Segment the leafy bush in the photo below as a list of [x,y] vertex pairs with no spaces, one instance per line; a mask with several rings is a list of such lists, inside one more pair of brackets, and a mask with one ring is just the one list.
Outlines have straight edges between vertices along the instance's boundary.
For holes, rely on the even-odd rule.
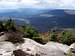
[[63,31],[61,34],[61,41],[64,45],[65,44],[69,45],[75,42],[75,38],[72,36],[71,32]]
[[24,37],[27,38],[33,39],[33,37],[39,37],[38,31],[36,29],[29,25],[25,26],[22,26],[22,29],[21,29],[24,34]]
[[[58,42],[69,45],[75,42],[75,37],[74,39],[73,33],[72,33],[68,31],[63,31],[56,33],[55,31],[50,33],[50,38],[49,36],[50,40],[51,41]],[[59,38],[59,36],[60,36],[60,37]]]
[[5,31],[3,24],[2,20],[1,22],[0,20],[0,31],[1,33],[4,29]]
[[4,29],[6,29],[6,31],[16,31],[16,28],[14,20],[10,19],[8,20],[7,21],[3,23]]
[[39,34],[37,30],[33,27],[29,25],[25,25],[23,26],[22,26],[21,30],[24,34],[23,38],[24,37],[25,38],[29,38],[34,40],[39,43],[43,44],[42,38],[39,37]]
[[15,20],[9,19],[6,21],[0,21],[0,32],[3,31],[16,31],[16,27],[14,21]]
[[56,43],[57,39],[57,35],[56,32],[51,32],[50,35],[50,41],[55,41]]

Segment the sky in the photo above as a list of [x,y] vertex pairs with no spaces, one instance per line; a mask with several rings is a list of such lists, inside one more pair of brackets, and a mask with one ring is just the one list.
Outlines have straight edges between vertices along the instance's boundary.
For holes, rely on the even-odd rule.
[[6,9],[13,9],[26,8],[31,8],[44,9],[51,9],[49,8],[56,9],[71,9],[75,10],[75,0],[0,0],[0,9],[3,9],[1,10]]
[[42,9],[66,9],[75,10],[75,0],[0,0],[0,13],[3,12],[1,13],[5,12],[10,11],[8,12],[15,10],[21,10],[23,8],[29,8]]

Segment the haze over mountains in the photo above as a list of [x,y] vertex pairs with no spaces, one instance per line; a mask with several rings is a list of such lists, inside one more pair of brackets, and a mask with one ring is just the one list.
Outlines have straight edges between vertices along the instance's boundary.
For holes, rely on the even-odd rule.
[[30,19],[33,25],[40,29],[42,30],[40,31],[47,31],[51,28],[57,27],[55,28],[75,28],[75,17],[74,10],[70,11],[72,10],[52,10],[50,11],[36,15],[31,17]]
[[0,13],[0,16],[6,16],[4,17],[10,16],[16,20],[16,22],[20,24],[20,23],[27,22],[29,24],[31,24],[35,27],[40,31],[47,31],[51,28],[57,27],[58,28],[63,28],[61,27],[66,28],[64,27],[69,28],[74,28],[75,26],[75,16],[74,12],[75,12],[74,10],[65,10],[61,9],[49,10],[41,10],[37,9],[39,10],[29,9],[24,9],[20,11],[14,11],[10,12]]

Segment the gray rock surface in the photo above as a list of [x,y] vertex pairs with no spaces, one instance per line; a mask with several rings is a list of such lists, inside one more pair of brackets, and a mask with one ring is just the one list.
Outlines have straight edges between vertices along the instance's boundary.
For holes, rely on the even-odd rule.
[[10,56],[14,53],[12,52],[17,48],[10,42],[0,42],[0,56]]
[[[65,56],[64,52],[65,53],[66,53],[66,49],[70,47],[69,46],[58,43],[52,42],[47,43],[46,45],[42,45],[30,39],[25,38],[25,43],[23,43],[23,44],[19,46],[22,50],[30,54],[37,55],[35,54],[40,54],[40,56]],[[26,50],[29,49],[31,51]]]
[[[67,50],[69,50],[69,46],[66,45],[63,45],[64,44],[56,43],[56,42],[48,42],[47,44],[44,45],[40,44],[34,41],[34,40],[31,40],[32,39],[24,38],[25,42],[21,44],[15,45],[10,42],[6,42],[3,40],[3,42],[2,41],[0,42],[0,56],[12,56],[14,50],[17,50],[20,49],[26,53],[30,55],[34,55],[34,56],[65,56],[65,54],[64,53],[67,53]],[[3,38],[6,39],[6,38]],[[5,36],[4,36],[5,37]],[[1,40],[1,39],[0,40]]]

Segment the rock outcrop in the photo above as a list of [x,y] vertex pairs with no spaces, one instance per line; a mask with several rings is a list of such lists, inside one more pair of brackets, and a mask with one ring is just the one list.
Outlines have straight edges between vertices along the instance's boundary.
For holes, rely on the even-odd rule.
[[[18,56],[21,55],[23,52],[24,56],[26,55],[26,56],[66,56],[67,52],[69,49],[72,49],[70,47],[73,46],[74,44],[69,47],[70,46],[64,45],[60,43],[56,43],[56,42],[48,42],[47,44],[44,45],[40,44],[34,41],[34,40],[31,40],[32,39],[24,38],[24,43],[19,44],[19,43],[15,45],[15,44],[11,43],[11,42],[7,42],[3,40],[3,41],[0,41],[0,56],[16,56],[16,55]],[[4,38],[4,39],[7,39],[7,38]],[[4,36],[5,37],[5,36]],[[18,53],[18,54],[17,54]],[[23,56],[23,55],[22,56]]]
[[35,56],[36,56],[36,54],[40,55],[41,56],[65,56],[66,50],[68,47],[69,49],[69,46],[58,43],[52,42],[48,42],[47,44],[43,45],[36,42],[30,39],[24,38],[25,42],[25,43],[22,44],[18,47],[25,52],[26,52]]
[[0,42],[0,56],[12,56],[13,52],[16,48],[16,46],[10,42]]

